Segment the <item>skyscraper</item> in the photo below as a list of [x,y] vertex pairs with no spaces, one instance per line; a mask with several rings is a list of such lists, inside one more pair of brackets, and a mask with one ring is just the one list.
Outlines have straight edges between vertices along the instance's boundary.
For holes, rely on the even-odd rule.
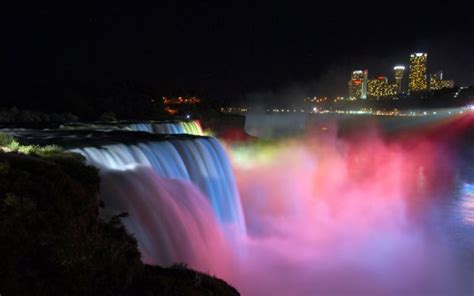
[[409,74],[409,91],[412,92],[422,91],[426,91],[428,87],[427,79],[426,75],[427,71],[427,53],[415,53],[410,55]]
[[364,78],[364,72],[361,70],[356,70],[352,72],[351,79],[349,83],[349,97],[358,99],[361,98],[362,93],[362,89]]
[[401,93],[402,91],[402,82],[404,74],[405,68],[404,66],[398,65],[400,66],[395,66],[394,69],[395,83],[397,86],[397,93]]
[[387,77],[383,76],[380,76],[374,79],[370,79],[368,82],[368,96],[372,98],[390,97],[396,95],[397,91],[397,85],[395,84],[389,84]]
[[368,71],[366,68],[363,72],[363,76],[361,90],[361,94],[360,98],[363,99],[367,99],[368,80]]

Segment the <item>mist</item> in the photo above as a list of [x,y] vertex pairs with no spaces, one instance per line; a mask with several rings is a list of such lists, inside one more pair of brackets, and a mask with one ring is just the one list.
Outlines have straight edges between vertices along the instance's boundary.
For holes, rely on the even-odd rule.
[[[446,202],[456,200],[456,174],[453,166],[455,155],[435,141],[422,138],[402,139],[387,141],[375,127],[366,131],[365,136],[354,138],[340,138],[336,133],[308,134],[303,138],[237,145],[228,149],[236,176],[249,236],[238,247],[245,254],[239,256],[239,276],[232,282],[246,295],[260,295],[269,293],[273,295],[344,294],[366,294],[388,295],[413,294],[426,295],[439,294],[460,295],[472,290],[473,263],[464,247],[453,242],[452,232],[460,231],[463,218],[445,206]],[[470,225],[471,234],[474,225]]]

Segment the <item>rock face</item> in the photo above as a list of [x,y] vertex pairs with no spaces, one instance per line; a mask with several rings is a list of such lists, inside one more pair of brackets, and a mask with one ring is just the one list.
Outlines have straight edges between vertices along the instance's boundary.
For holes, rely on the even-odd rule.
[[120,221],[121,214],[105,221],[99,217],[99,203],[97,199],[100,181],[97,170],[84,164],[82,159],[76,155],[57,151],[40,155],[33,152],[29,155],[14,153],[0,153],[0,252],[4,260],[0,260],[0,282],[1,292],[10,295],[36,294],[55,295],[143,295],[238,295],[237,291],[222,280],[188,269],[181,265],[168,268],[146,265],[141,262],[136,240],[128,234]]

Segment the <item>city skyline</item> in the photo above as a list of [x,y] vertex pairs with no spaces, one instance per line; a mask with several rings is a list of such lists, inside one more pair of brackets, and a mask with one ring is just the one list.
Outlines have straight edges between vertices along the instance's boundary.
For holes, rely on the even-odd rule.
[[[376,77],[372,77],[368,75],[370,69],[358,70],[353,70],[348,84],[349,88],[348,95],[348,99],[361,99],[387,97],[393,97],[405,93],[409,94],[411,93],[422,92],[430,90],[440,90],[446,88],[453,88],[455,85],[454,80],[449,80],[443,79],[443,70],[432,72],[428,67],[428,52],[417,52],[410,54],[407,68],[404,64],[399,64],[393,67],[392,75],[388,76],[383,74]],[[404,82],[405,77],[408,77],[407,83]],[[404,89],[404,84],[408,85]],[[405,72],[408,68],[407,74]]]

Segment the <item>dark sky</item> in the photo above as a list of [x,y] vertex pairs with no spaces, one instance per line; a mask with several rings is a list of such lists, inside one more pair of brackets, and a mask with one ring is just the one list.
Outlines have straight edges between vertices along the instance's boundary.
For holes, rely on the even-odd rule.
[[394,64],[407,64],[409,52],[428,51],[430,70],[444,69],[446,77],[455,79],[459,84],[474,84],[474,17],[468,4],[460,5],[445,0],[444,4],[394,1],[361,2],[355,0],[351,6],[339,1],[315,2],[304,6],[294,1],[286,1],[286,6],[274,3],[258,4],[242,1],[155,1],[147,5],[137,5],[138,1],[117,0],[113,2],[93,1],[66,1],[62,3],[37,1],[33,4],[12,2],[2,7],[1,64],[2,79],[33,80],[134,80],[143,81],[164,89],[176,88],[199,92],[218,99],[226,99],[258,93],[279,92],[286,89],[300,88],[315,95],[345,94],[347,81],[351,69],[368,67],[370,75],[389,74]]

